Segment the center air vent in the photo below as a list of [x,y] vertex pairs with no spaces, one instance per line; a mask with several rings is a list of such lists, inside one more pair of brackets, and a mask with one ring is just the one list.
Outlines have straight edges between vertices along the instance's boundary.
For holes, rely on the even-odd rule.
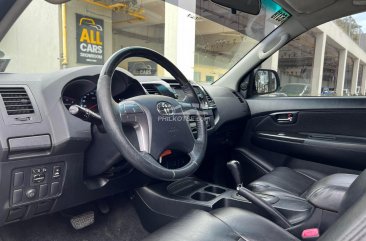
[[154,84],[143,84],[143,86],[148,93],[154,95],[160,95],[160,93],[156,85]]
[[34,113],[34,109],[32,105],[31,101],[25,89],[26,88],[20,87],[0,87],[0,94],[4,103],[6,110],[8,115],[17,115],[28,114],[32,114]]

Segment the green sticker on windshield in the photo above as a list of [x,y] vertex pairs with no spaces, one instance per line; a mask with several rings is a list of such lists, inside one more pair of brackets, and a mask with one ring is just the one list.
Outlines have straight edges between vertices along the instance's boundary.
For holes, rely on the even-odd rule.
[[291,15],[283,9],[281,8],[270,17],[269,21],[273,23],[273,24],[280,25],[285,22],[285,21],[291,17]]

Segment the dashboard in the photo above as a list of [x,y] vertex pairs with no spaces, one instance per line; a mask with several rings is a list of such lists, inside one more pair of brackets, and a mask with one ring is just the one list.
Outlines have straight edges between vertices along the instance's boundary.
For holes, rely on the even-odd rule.
[[[98,113],[96,93],[98,79],[102,66],[83,66],[42,74],[22,74],[0,73],[0,190],[5,195],[0,195],[0,225],[30,218],[44,214],[60,211],[78,204],[109,196],[141,186],[150,181],[148,177],[134,169],[123,158],[108,136],[93,125],[74,116],[67,110],[70,106],[76,104]],[[217,138],[221,143],[227,141],[229,133],[238,131],[231,123],[235,122],[244,125],[241,121],[251,114],[246,101],[239,97],[238,93],[230,89],[214,85],[204,86],[191,82],[204,110],[207,123],[209,141]],[[185,102],[185,95],[177,81],[170,78],[163,79],[152,76],[134,76],[119,68],[113,76],[112,95],[116,102],[139,95],[153,94],[169,96]]]

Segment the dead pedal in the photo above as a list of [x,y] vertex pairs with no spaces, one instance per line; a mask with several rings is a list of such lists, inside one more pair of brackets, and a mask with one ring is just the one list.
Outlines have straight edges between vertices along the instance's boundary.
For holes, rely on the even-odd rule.
[[79,230],[89,226],[93,224],[95,220],[95,216],[94,211],[89,211],[82,214],[75,216],[70,219],[70,222],[73,228],[77,230]]

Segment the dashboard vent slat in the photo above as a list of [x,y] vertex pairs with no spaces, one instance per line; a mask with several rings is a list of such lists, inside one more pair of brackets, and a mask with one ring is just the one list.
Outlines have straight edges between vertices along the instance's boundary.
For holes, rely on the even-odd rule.
[[24,87],[0,87],[0,95],[4,103],[8,115],[15,115],[30,114],[34,113],[34,109],[28,94],[25,89]]
[[202,86],[201,89],[206,99],[208,107],[211,108],[216,108],[216,104],[214,100],[212,98]]
[[153,84],[143,84],[143,86],[148,93],[152,95],[160,95],[160,93],[156,86]]
[[216,104],[209,94],[205,91],[205,95],[208,102],[208,105],[211,107],[216,107]]

